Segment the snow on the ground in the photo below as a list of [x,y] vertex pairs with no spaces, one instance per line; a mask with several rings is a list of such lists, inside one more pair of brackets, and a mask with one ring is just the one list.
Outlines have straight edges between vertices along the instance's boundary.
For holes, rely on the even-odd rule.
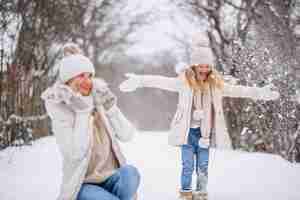
[[138,194],[140,200],[176,200],[179,186],[180,160],[178,148],[170,147],[167,143],[167,137],[166,133],[144,133],[138,135],[134,138],[132,142],[123,144],[122,149],[125,153],[129,164],[135,165],[140,171],[142,180]]
[[[266,154],[254,153],[248,153],[236,151],[223,151],[211,149],[210,153],[209,176],[209,200],[284,200],[300,200],[300,165],[292,164],[283,160],[279,156]],[[33,146],[19,147],[9,148],[0,152],[0,200],[54,200],[58,194],[62,174],[61,157],[59,153],[53,137],[46,137],[35,142]],[[122,148],[128,159],[129,163],[137,166],[142,176],[142,182],[138,192],[139,200],[177,200],[178,194],[181,166],[180,162],[180,152],[178,148],[171,147],[167,143],[167,133],[161,132],[143,132],[136,136],[130,143],[122,144]]]
[[[275,155],[258,153],[249,153],[237,151],[223,151],[212,149],[210,151],[209,176],[208,191],[209,189],[209,200],[284,200],[300,200],[300,165],[292,164]],[[130,162],[138,167],[142,175],[142,182],[139,193],[140,199],[145,200],[173,200],[177,199],[180,179],[180,173],[181,169],[179,148],[172,147],[167,145],[167,133],[147,133],[138,135],[131,143],[123,145],[123,150],[125,151]]]
[[62,175],[62,160],[55,141],[54,137],[47,137],[34,142],[33,146],[15,147],[8,148],[0,152],[0,200],[55,200],[58,194]]
[[293,164],[283,159],[277,155],[257,153],[248,153],[236,151],[220,151],[214,149],[210,151],[209,181],[210,200],[254,200],[252,199],[261,200],[300,200],[300,164]]

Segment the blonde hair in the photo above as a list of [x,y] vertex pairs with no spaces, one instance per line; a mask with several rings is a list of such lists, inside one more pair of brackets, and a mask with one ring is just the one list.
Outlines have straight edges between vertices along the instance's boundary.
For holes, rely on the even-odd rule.
[[222,90],[224,87],[224,81],[222,75],[210,65],[210,71],[206,80],[203,81],[196,78],[196,72],[195,67],[196,69],[197,65],[191,65],[190,68],[185,71],[185,79],[190,88],[196,91],[208,91],[210,87],[217,88]]

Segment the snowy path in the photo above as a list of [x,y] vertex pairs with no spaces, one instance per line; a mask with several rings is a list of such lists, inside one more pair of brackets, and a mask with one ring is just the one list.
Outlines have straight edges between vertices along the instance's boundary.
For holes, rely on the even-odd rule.
[[123,150],[126,154],[129,163],[137,166],[139,170],[142,175],[142,182],[140,188],[139,195],[139,199],[144,200],[175,200],[177,195],[179,179],[180,167],[179,153],[177,148],[173,148],[167,144],[167,137],[166,133],[154,133],[148,134],[144,133],[139,135],[135,137],[133,141],[127,144],[123,145]]
[[[277,156],[264,154],[227,151],[217,151],[212,149],[210,154],[209,177],[209,184],[210,200],[261,200],[300,200],[300,165],[290,164]],[[53,137],[47,137],[36,142],[32,147],[12,148],[0,152],[0,200],[54,200],[58,193],[61,175],[61,158],[59,154]],[[142,181],[139,193],[139,200],[176,200],[179,182],[180,166],[180,154],[177,148],[171,147],[167,145],[167,137],[166,133],[140,133],[132,142],[122,145],[124,151],[130,163],[138,167],[142,175]]]
[[[275,155],[256,153],[250,153],[235,151],[219,151],[211,148],[210,154],[209,175],[208,191],[209,189],[209,200],[278,200],[300,200],[300,165],[292,164]],[[140,169],[143,176],[142,184],[139,193],[142,200],[176,200],[177,195],[180,171],[180,153],[178,149],[167,145],[167,137],[166,133],[140,134],[130,143],[123,146],[129,160]]]

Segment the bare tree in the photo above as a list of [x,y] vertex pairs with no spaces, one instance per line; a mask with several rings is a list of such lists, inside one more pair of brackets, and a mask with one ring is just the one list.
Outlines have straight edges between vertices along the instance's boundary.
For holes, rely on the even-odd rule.
[[60,52],[55,52],[54,55],[49,56],[49,52],[54,43],[62,44],[71,40],[80,43],[86,54],[94,60],[96,65],[100,63],[98,59],[110,50],[115,48],[120,49],[124,44],[128,44],[127,36],[135,30],[145,19],[143,14],[138,13],[129,19],[128,15],[132,12],[127,8],[128,2],[125,0],[102,1],[62,0],[52,0],[46,1],[32,0],[14,1],[2,0],[0,8],[0,101],[0,144],[3,146],[11,145],[13,141],[18,138],[20,127],[29,132],[33,133],[34,138],[40,137],[49,134],[50,128],[49,120],[47,116],[40,96],[51,81],[49,73],[57,60]]
[[280,100],[273,102],[254,102],[249,100],[231,99],[224,102],[229,130],[235,147],[251,150],[255,150],[254,146],[260,140],[266,147],[266,151],[276,153],[282,155],[285,159],[294,160],[291,156],[291,152],[295,147],[295,139],[299,133],[297,131],[299,118],[295,117],[297,112],[296,103],[293,98],[297,87],[299,87],[299,58],[297,58],[297,48],[299,44],[293,30],[299,23],[299,12],[296,11],[299,6],[295,1],[283,0],[285,1],[268,0],[260,1],[254,0],[250,1],[246,0],[239,1],[221,0],[205,1],[207,0],[192,0],[184,1],[174,0],[180,8],[186,11],[188,15],[198,16],[199,19],[206,19],[209,25],[207,32],[213,50],[218,60],[218,66],[220,70],[239,78],[241,84],[265,86],[263,85],[271,83],[279,90],[281,95]]
[[97,1],[93,0],[88,2],[88,9],[84,17],[80,19],[81,28],[79,32],[74,32],[70,38],[74,41],[80,43],[86,55],[90,57],[97,66],[102,65],[112,59],[115,51],[119,53],[125,50],[133,42],[127,37],[138,29],[152,21],[151,11],[147,12],[137,12],[138,7],[130,7],[127,0],[109,0]]

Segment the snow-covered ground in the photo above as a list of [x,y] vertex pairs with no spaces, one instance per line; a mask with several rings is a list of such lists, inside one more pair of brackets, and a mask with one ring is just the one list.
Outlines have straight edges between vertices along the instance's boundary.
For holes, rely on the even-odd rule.
[[0,151],[0,200],[55,200],[59,191],[62,175],[62,159],[58,150],[55,139],[52,137],[48,137],[39,140],[31,146],[17,147],[10,148]]
[[[237,151],[223,151],[212,149],[210,150],[209,177],[208,189],[209,191],[209,200],[291,200],[300,200],[300,165],[292,164],[275,155],[258,153],[249,153]],[[179,180],[181,170],[180,163],[180,153],[179,149],[167,145],[167,133],[149,133],[139,135],[130,143],[123,145],[123,148],[127,155],[129,161],[138,167],[143,177],[139,194],[142,200],[175,200],[178,196]]]
[[[234,151],[223,151],[211,149],[210,154],[209,177],[209,196],[210,200],[274,200],[300,200],[300,165],[291,164],[285,161],[278,156],[258,153],[249,153]],[[59,190],[59,185],[61,181],[61,157],[59,153],[53,137],[48,137],[37,141],[33,146],[25,147],[10,148],[0,152],[0,200],[55,200]],[[139,133],[132,142],[121,145],[130,163],[138,167],[142,175],[142,182],[139,191],[139,200],[176,200],[179,186],[180,164],[180,153],[178,148],[171,147],[167,145],[167,133],[155,133]]]

